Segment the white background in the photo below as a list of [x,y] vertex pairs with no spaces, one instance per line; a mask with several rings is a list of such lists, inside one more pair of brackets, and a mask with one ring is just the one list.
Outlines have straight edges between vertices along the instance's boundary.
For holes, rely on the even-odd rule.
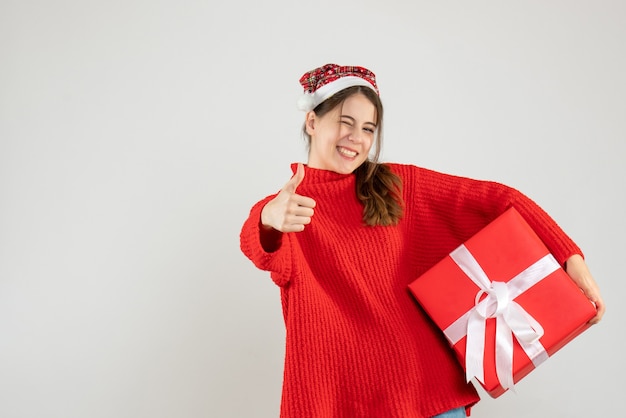
[[290,177],[289,163],[307,160],[300,130],[302,115],[295,108],[301,73],[328,62],[369,67],[376,72],[386,108],[384,160],[411,163],[446,172],[502,182],[522,190],[547,210],[583,249],[609,307],[604,321],[579,337],[523,380],[516,391],[494,400],[485,395],[472,414],[476,417],[598,417],[623,413],[625,359],[623,347],[626,174],[626,3],[621,0],[475,1],[241,1],[237,2],[120,0],[106,1],[0,0],[0,417],[82,417],[277,417],[280,398],[284,335],[278,290],[266,273],[257,270],[239,251],[239,230],[253,203],[281,187]]

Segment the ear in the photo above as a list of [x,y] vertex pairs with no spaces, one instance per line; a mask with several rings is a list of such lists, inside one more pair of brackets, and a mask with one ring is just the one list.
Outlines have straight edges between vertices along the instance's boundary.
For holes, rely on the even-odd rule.
[[310,136],[312,136],[315,130],[316,116],[315,112],[312,111],[308,111],[305,117],[305,127],[306,133]]

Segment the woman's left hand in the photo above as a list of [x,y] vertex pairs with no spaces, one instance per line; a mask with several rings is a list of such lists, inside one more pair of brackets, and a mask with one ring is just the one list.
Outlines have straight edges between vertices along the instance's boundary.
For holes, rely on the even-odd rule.
[[585,262],[581,255],[576,254],[567,259],[565,266],[565,270],[571,278],[579,287],[591,302],[593,302],[596,307],[597,312],[596,316],[589,321],[590,324],[597,324],[602,318],[605,312],[605,306],[598,287]]

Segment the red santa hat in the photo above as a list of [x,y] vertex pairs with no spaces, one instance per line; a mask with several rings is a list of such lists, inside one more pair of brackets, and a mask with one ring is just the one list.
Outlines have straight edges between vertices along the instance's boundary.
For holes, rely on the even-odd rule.
[[323,66],[305,73],[299,80],[304,89],[304,93],[298,100],[298,108],[303,111],[309,111],[313,109],[336,93],[346,88],[354,86],[364,86],[370,88],[379,94],[374,73],[366,68],[358,66],[340,66],[336,64],[327,64]]

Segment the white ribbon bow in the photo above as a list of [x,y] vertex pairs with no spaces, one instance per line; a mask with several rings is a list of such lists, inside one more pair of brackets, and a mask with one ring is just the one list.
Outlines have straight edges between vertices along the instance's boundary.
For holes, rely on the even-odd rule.
[[[544,334],[543,327],[514,300],[519,295],[559,268],[559,264],[550,253],[545,256],[507,282],[490,281],[480,265],[465,246],[461,245],[449,255],[462,270],[480,289],[476,296],[475,306],[444,330],[446,336],[453,346],[467,334],[466,353],[466,377],[468,382],[474,377],[484,384],[484,351],[486,319],[496,317],[496,374],[503,389],[513,389],[513,334],[526,354],[536,367],[549,357],[539,340]],[[481,300],[482,295],[487,296]]]

